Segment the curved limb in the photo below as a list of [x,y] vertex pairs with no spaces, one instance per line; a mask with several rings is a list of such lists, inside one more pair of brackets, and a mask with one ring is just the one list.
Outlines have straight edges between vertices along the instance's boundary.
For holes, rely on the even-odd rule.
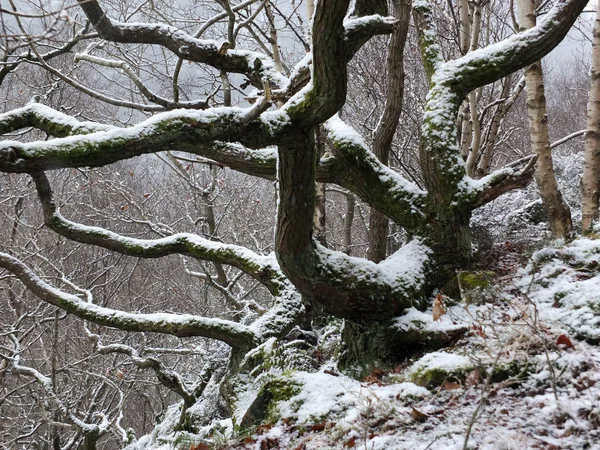
[[0,251],[0,266],[14,275],[41,300],[58,307],[82,319],[101,325],[119,329],[125,331],[144,331],[168,334],[181,337],[200,336],[220,340],[235,348],[249,348],[255,343],[257,336],[250,328],[230,321],[186,314],[158,313],[143,314],[139,313],[131,313],[99,306],[83,300],[78,296],[60,290],[48,284],[38,276],[27,266],[16,258]]
[[0,115],[0,134],[5,134],[17,131],[24,128],[32,127],[43,131],[52,136],[59,137],[64,137],[78,134],[80,135],[116,129],[116,127],[92,122],[82,122],[71,116],[44,105],[40,103],[32,102],[23,107],[11,110]]
[[426,279],[431,262],[429,248],[420,241],[413,241],[391,257],[379,264],[363,259],[350,257],[344,253],[331,251],[315,243],[312,234],[312,215],[315,199],[315,165],[316,151],[314,143],[310,137],[297,135],[289,147],[280,146],[278,171],[280,186],[276,241],[276,252],[282,270],[303,295],[307,296],[316,307],[329,314],[356,321],[376,321],[393,317],[422,298],[426,287]]
[[[270,114],[265,117],[257,117],[257,110],[264,109],[265,105],[261,103],[253,108],[220,108],[203,111],[179,110],[158,114],[132,127],[125,128],[97,126],[103,130],[86,134],[40,142],[25,143],[10,141],[0,142],[0,171],[19,173],[68,167],[97,167],[144,154],[176,149],[211,158],[221,153],[213,146],[202,144],[206,142],[239,142],[251,148],[263,148],[276,143],[276,137],[288,123],[287,115],[279,113]],[[64,125],[64,116],[53,114],[51,109],[36,107],[36,113],[45,113],[45,121],[27,114],[29,110],[22,111],[22,115],[9,116],[12,126],[26,126],[27,118],[33,124],[43,125],[61,136],[75,131],[73,121]],[[242,151],[242,157],[223,155],[223,159],[234,168],[260,171],[260,167],[272,165],[272,161],[263,159],[264,151],[256,151],[256,158],[250,159],[251,152]],[[90,124],[83,124],[84,131],[88,131]]]
[[161,24],[141,23],[130,24],[113,21],[107,16],[97,0],[77,0],[80,6],[94,27],[102,38],[108,41],[122,43],[153,44],[163,46],[181,58],[187,60],[206,64],[216,69],[228,72],[245,74],[257,87],[262,86],[262,79],[265,78],[275,86],[284,84],[286,79],[274,69],[274,65],[272,59],[265,55],[255,52],[224,49],[219,42],[212,40],[202,40],[194,37],[176,28]]
[[264,284],[269,289],[273,295],[279,295],[286,287],[284,277],[272,256],[259,255],[244,247],[212,241],[190,233],[180,233],[158,239],[138,239],[125,236],[97,227],[89,226],[69,221],[62,216],[54,200],[50,184],[44,172],[37,172],[32,174],[43,211],[45,224],[54,231],[74,241],[92,245],[96,245],[125,255],[146,258],[158,258],[173,254],[187,255],[198,259],[211,261],[229,265],[235,267]]
[[471,204],[473,209],[482,206],[494,200],[503,194],[512,190],[526,187],[532,181],[535,171],[535,164],[537,160],[537,156],[528,156],[496,171],[489,175],[478,180],[466,179],[463,184],[466,195],[471,197]]
[[[457,207],[461,204],[459,186],[465,176],[464,164],[457,143],[456,119],[460,105],[465,95],[472,90],[498,80],[540,59],[554,48],[564,37],[587,3],[585,0],[561,0],[540,20],[537,26],[499,42],[469,53],[461,58],[443,63],[441,59],[437,42],[432,38],[435,34],[433,29],[429,28],[422,34],[428,38],[422,42],[422,56],[431,78],[431,89],[427,97],[422,131],[421,156],[425,185],[436,203],[451,204],[457,200]],[[425,13],[429,10],[426,2],[419,2],[414,9]]]
[[427,193],[378,160],[368,147],[363,138],[351,127],[342,121],[337,115],[325,123],[325,129],[328,137],[331,141],[332,149],[342,169],[337,172],[338,184],[355,193],[368,204],[389,217],[399,225],[410,230],[415,230],[425,225],[424,209]]

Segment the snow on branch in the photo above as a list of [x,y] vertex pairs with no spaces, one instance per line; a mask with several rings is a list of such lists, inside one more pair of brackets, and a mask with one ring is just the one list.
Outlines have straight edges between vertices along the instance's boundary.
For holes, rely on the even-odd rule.
[[366,15],[368,16],[346,18],[343,23],[345,34],[349,49],[354,55],[369,39],[375,35],[392,33],[399,20],[394,17],[386,17],[378,14]]
[[121,23],[110,19],[96,0],[77,0],[80,6],[94,27],[102,38],[108,41],[120,43],[145,44],[159,45],[166,48],[182,59],[206,64],[224,72],[228,72],[245,74],[259,88],[262,84],[262,79],[267,79],[272,85],[277,86],[285,84],[287,79],[276,70],[273,60],[268,56],[255,52],[223,48],[221,43],[213,40],[201,39],[196,38],[179,29],[163,24],[141,23]]
[[[434,71],[431,76],[431,88],[427,96],[422,129],[421,156],[425,186],[438,203],[463,202],[461,196],[465,193],[464,184],[470,184],[457,142],[458,136],[456,120],[462,100],[468,92],[504,77],[540,59],[554,48],[564,37],[580,13],[587,4],[587,0],[559,0],[554,6],[535,27],[484,48],[470,52],[461,58],[443,63],[429,57],[429,64]],[[526,184],[529,174],[523,173],[520,180],[505,176],[503,183],[495,190],[487,190],[490,199],[510,189],[511,183],[517,187]],[[426,8],[427,4],[426,0],[419,0],[413,8]],[[428,60],[426,47],[424,53],[424,59]]]
[[0,267],[6,269],[14,275],[35,295],[42,300],[66,311],[82,319],[101,325],[119,329],[125,331],[144,332],[153,332],[183,337],[198,336],[220,340],[235,348],[249,348],[258,337],[249,327],[230,321],[187,314],[159,313],[133,313],[99,306],[83,300],[79,296],[68,293],[58,289],[45,282],[20,260],[6,253],[0,252]]
[[426,288],[427,273],[431,264],[431,249],[418,239],[414,239],[385,260],[377,264],[365,259],[349,256],[344,253],[330,250],[316,243],[315,253],[317,260],[315,268],[316,275],[313,281],[316,291],[313,295],[318,298],[319,303],[323,310],[335,316],[356,321],[388,319],[421,300]]
[[357,194],[366,202],[391,218],[400,225],[407,228],[415,228],[423,225],[424,218],[422,210],[427,193],[379,161],[359,134],[336,115],[325,123],[325,129],[332,144],[333,151],[343,169],[338,172],[339,184]]
[[90,336],[95,340],[95,348],[98,353],[104,355],[112,354],[116,353],[128,356],[136,367],[140,369],[149,369],[154,371],[159,382],[164,386],[181,397],[188,406],[196,402],[197,396],[192,388],[190,390],[180,375],[176,372],[165,367],[158,359],[150,357],[146,358],[142,357],[137,350],[130,346],[123,344],[112,344],[104,345],[100,342],[98,334]]
[[441,48],[438,42],[437,35],[438,37],[437,28],[433,16],[431,6],[427,0],[416,0],[413,4],[413,13],[415,24],[417,30],[423,63],[427,77],[430,82],[433,75],[437,69],[444,61]]
[[6,134],[30,127],[39,129],[53,136],[62,137],[78,134],[87,134],[102,131],[107,131],[116,128],[112,126],[99,124],[94,122],[81,122],[73,117],[58,111],[39,103],[28,103],[25,107],[12,110],[0,115],[0,134]]
[[[257,150],[254,157],[252,152],[229,146],[220,159],[219,142],[238,142],[250,148],[262,149],[276,143],[279,131],[290,123],[286,113],[268,112],[256,118],[256,109],[231,107],[215,108],[203,111],[185,110],[176,110],[158,114],[130,128],[110,127],[87,123],[81,123],[40,104],[3,115],[5,122],[4,132],[18,127],[38,125],[59,135],[69,137],[26,143],[11,141],[0,142],[0,170],[7,172],[22,172],[72,167],[98,167],[144,154],[170,150],[185,151],[209,158],[250,174],[256,171],[262,174],[267,170],[274,170],[272,152]],[[90,134],[69,136],[72,132],[82,132]],[[256,120],[248,122],[249,115]]]
[[435,75],[435,84],[445,83],[464,94],[476,88],[493,82],[539,60],[561,42],[579,15],[587,5],[588,0],[558,0],[550,11],[542,17],[536,26],[499,42],[469,53],[462,57],[444,64],[440,66]]
[[461,184],[462,190],[461,198],[466,198],[473,208],[477,208],[490,202],[509,191],[526,187],[532,181],[535,171],[535,163],[537,160],[537,156],[529,156],[516,161],[478,180],[465,177]]
[[237,268],[265,285],[273,295],[279,295],[286,286],[284,278],[273,255],[259,255],[244,247],[212,241],[190,233],[180,233],[158,239],[140,239],[128,237],[99,227],[89,226],[70,221],[62,216],[54,201],[52,192],[48,179],[43,172],[32,174],[42,206],[46,225],[54,231],[72,240],[86,244],[95,245],[126,255],[144,258],[158,258],[173,254],[180,254],[203,260],[229,265]]

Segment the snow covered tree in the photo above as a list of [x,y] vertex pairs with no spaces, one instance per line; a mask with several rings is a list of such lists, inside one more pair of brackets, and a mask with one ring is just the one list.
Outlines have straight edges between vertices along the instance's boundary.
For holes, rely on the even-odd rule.
[[[69,240],[137,258],[152,259],[178,255],[236,269],[262,284],[274,298],[270,306],[252,321],[207,317],[197,314],[127,311],[106,307],[95,302],[91,291],[68,286],[59,289],[36,274],[29,264],[6,252],[0,253],[0,267],[13,274],[40,299],[90,323],[130,332],[151,332],[183,337],[199,336],[220,341],[231,347],[229,371],[235,373],[245,354],[273,337],[281,338],[314,314],[344,319],[342,367],[389,364],[399,358],[406,346],[393,322],[409,307],[425,307],[433,290],[443,286],[471,260],[471,233],[469,224],[472,211],[508,191],[528,185],[533,175],[534,157],[520,160],[476,181],[467,175],[458,138],[457,116],[467,94],[539,60],[559,44],[585,6],[588,0],[558,0],[533,28],[446,62],[443,58],[428,0],[413,0],[412,9],[429,86],[421,132],[419,152],[424,191],[385,165],[385,151],[391,136],[383,127],[394,128],[399,105],[391,104],[377,133],[376,152],[338,115],[346,100],[349,61],[374,35],[395,33],[393,40],[405,40],[406,2],[395,1],[400,20],[388,15],[387,1],[356,1],[352,10],[350,0],[322,0],[315,3],[307,55],[289,69],[272,34],[259,51],[239,49],[238,37],[245,27],[257,34],[251,23],[264,8],[267,19],[273,21],[272,3],[218,1],[223,10],[205,20],[195,34],[165,23],[117,21],[99,0],[77,0],[89,23],[60,51],[69,53],[80,40],[89,43],[75,59],[100,66],[103,77],[109,69],[118,69],[136,86],[143,101],[114,98],[93,89],[52,65],[33,39],[27,40],[25,53],[9,57],[10,62],[32,61],[50,73],[56,83],[65,83],[114,106],[132,110],[127,120],[121,112],[112,122],[84,121],[36,102],[0,114],[0,132],[5,135],[34,127],[50,136],[28,141],[3,140],[0,144],[0,172],[26,174],[35,184],[46,227]],[[267,255],[197,234],[168,230],[156,239],[133,238],[110,229],[80,223],[63,216],[47,171],[101,167],[145,154],[185,152],[191,162],[218,166],[277,182],[278,199],[273,253]],[[314,219],[317,182],[336,185],[350,192],[406,231],[410,239],[400,250],[378,263],[333,251],[316,242]],[[128,51],[142,45],[164,55],[174,84],[169,98],[142,81],[143,65],[133,71]],[[184,99],[176,80],[184,62],[197,64],[222,84],[223,100],[218,104],[211,92],[205,99]],[[153,359],[143,358],[127,346],[108,348],[99,344],[98,350],[126,353],[141,366],[153,368],[162,384],[181,396],[188,407],[201,396],[204,388],[192,389]],[[201,38],[205,30],[223,22],[221,41]],[[77,422],[71,419],[92,442],[102,429]],[[3,356],[17,370],[22,370],[17,342],[12,353]],[[236,89],[251,103],[249,107],[229,106]],[[108,58],[102,52],[107,43],[116,45],[121,59]],[[142,113],[152,113],[151,117],[126,127],[118,123],[140,117]],[[399,41],[391,46],[396,61],[403,46]],[[40,372],[32,374],[47,387],[51,384]],[[390,71],[399,63],[389,60]]]

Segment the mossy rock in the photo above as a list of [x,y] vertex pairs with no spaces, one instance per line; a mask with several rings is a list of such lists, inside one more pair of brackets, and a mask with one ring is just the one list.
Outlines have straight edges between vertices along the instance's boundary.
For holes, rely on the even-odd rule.
[[494,271],[462,271],[456,276],[461,290],[461,295],[467,303],[481,304],[493,297],[495,288],[494,279],[496,275]]
[[534,372],[533,368],[527,360],[513,360],[511,361],[500,362],[496,364],[492,377],[492,382],[497,383],[513,378],[522,378]]
[[[429,367],[425,364],[413,372],[410,376],[410,380],[416,384],[425,387],[429,389],[433,389],[440,386],[446,381],[463,384],[470,373],[478,368],[464,357],[463,364],[459,366],[449,367],[443,367],[437,366]],[[514,378],[523,378],[535,372],[535,367],[530,365],[527,360],[500,361],[494,368],[491,380],[494,384]],[[485,371],[489,371],[489,366],[487,366]],[[480,374],[480,377],[485,377],[485,374]],[[480,382],[484,381],[480,378]]]
[[431,389],[441,386],[446,381],[461,383],[465,381],[468,370],[472,370],[472,368],[467,369],[467,368],[451,371],[438,368],[432,368],[415,373],[411,375],[411,381],[420,386]]
[[287,376],[279,376],[266,382],[260,390],[240,421],[239,427],[243,429],[263,423],[276,423],[279,419],[279,413],[277,403],[288,400],[301,392],[301,385]]
[[493,283],[493,280],[496,274],[492,271],[462,271],[457,275],[463,290],[484,289],[491,287]]
[[430,389],[439,386],[445,381],[463,382],[468,374],[474,367],[471,361],[466,356],[443,352],[433,352],[425,355],[415,363],[409,373],[409,380],[416,384]]

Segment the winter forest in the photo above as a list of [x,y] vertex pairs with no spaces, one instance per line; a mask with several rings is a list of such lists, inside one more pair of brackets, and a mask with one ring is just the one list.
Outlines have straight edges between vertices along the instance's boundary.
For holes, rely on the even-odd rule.
[[600,15],[590,0],[112,0],[0,0],[0,450],[416,449],[600,449]]

